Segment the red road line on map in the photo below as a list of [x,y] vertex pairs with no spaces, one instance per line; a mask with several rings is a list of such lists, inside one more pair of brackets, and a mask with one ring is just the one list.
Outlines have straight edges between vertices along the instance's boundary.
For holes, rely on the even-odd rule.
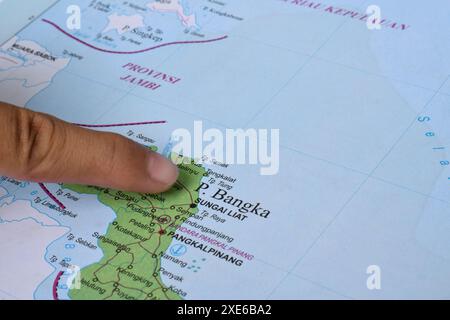
[[[99,125],[72,123],[72,124],[77,126],[91,128],[100,128],[115,127],[132,126],[143,125],[160,124],[164,124],[168,122],[164,120],[160,120],[162,121],[154,121],[140,122],[128,123],[106,124]],[[62,202],[58,200],[56,196],[52,194],[48,188],[42,183],[37,184],[41,187],[41,188],[62,210],[66,209],[66,208]]]
[[74,125],[82,127],[93,128],[104,128],[113,127],[132,126],[144,125],[157,124],[164,124],[168,122],[164,120],[160,121],[151,121],[145,122],[125,123],[111,124],[95,125],[87,124],[71,123]]
[[66,207],[50,192],[43,183],[39,183],[39,185],[44,192],[62,209],[66,209]]
[[116,54],[124,54],[128,55],[141,53],[157,49],[162,47],[174,45],[191,44],[198,44],[214,42],[223,40],[229,37],[227,35],[217,38],[205,40],[189,41],[178,41],[165,43],[152,47],[136,51],[117,51],[109,50],[97,47],[82,40],[78,38],[67,32],[55,23],[51,21],[46,19],[42,19],[42,21],[52,26],[67,36],[76,41],[86,46],[99,51],[107,53]]
[[61,277],[64,273],[63,271],[59,271],[53,283],[52,290],[53,296],[53,300],[59,300],[58,296],[58,292],[57,291],[59,282]]

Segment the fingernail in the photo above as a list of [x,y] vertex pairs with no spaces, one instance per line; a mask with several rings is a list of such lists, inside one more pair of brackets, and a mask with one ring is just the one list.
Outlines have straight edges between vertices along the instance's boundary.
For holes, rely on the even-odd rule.
[[149,158],[148,167],[148,171],[151,179],[158,182],[168,186],[172,186],[176,182],[178,175],[178,167],[176,166],[168,159],[153,151]]

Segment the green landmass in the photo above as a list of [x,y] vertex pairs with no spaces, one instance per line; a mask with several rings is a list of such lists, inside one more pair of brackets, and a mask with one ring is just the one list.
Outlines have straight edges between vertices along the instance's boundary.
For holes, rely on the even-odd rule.
[[99,262],[88,266],[81,270],[81,289],[70,289],[69,294],[70,299],[86,300],[91,299],[182,299],[179,295],[163,284],[160,275],[161,257],[168,248],[172,240],[170,233],[176,231],[186,219],[195,214],[198,210],[195,202],[198,197],[197,189],[206,173],[203,167],[191,162],[179,165],[180,173],[177,183],[167,192],[155,195],[123,192],[100,187],[73,185],[63,185],[64,188],[83,194],[92,194],[97,195],[100,202],[113,209],[117,216],[115,220],[110,224],[105,235],[99,235],[99,246],[103,251],[104,255]]

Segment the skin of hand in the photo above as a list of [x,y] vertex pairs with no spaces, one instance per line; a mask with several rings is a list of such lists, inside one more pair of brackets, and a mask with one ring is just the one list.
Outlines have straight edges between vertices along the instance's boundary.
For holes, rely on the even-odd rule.
[[0,103],[0,175],[6,176],[20,180],[35,182],[51,182],[93,185],[127,191],[146,193],[158,193],[168,190],[175,182],[178,176],[178,169],[172,162],[160,155],[118,134],[95,131],[75,126],[49,115],[9,105],[4,103]]

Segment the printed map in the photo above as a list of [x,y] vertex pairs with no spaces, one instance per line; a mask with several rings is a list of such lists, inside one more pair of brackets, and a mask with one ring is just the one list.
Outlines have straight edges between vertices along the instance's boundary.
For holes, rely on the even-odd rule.
[[[116,132],[163,153],[170,152],[170,134],[177,128],[192,129],[194,121],[201,120],[205,128],[280,128],[280,169],[278,175],[262,176],[254,165],[199,164],[190,159],[180,166],[180,179],[170,191],[156,195],[131,193],[95,187],[58,184],[38,184],[0,177],[0,299],[337,299],[450,298],[450,48],[448,24],[450,4],[447,0],[423,1],[375,1],[381,9],[381,30],[367,28],[369,1],[361,0],[143,0],[121,1],[110,0],[50,1],[32,21],[16,25],[16,11],[7,0],[0,2],[1,31],[0,44],[0,100],[34,110],[49,113],[73,123],[100,124],[164,121],[158,124],[97,129]],[[381,289],[372,290],[367,286],[370,265],[381,269]],[[74,29],[68,7],[76,4],[80,9],[80,27]]]

